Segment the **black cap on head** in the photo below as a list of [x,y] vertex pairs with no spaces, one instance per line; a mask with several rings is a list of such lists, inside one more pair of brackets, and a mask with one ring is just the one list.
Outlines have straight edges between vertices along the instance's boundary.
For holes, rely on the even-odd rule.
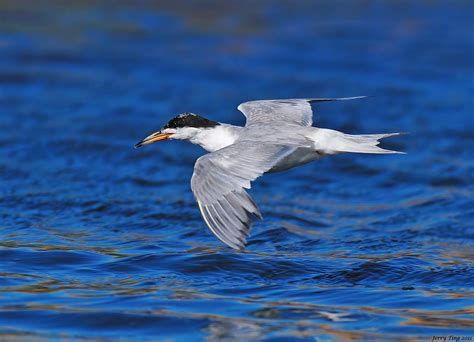
[[205,128],[214,127],[221,124],[217,123],[219,122],[212,121],[198,115],[191,113],[183,113],[170,120],[162,129],[173,128],[191,127],[200,128]]

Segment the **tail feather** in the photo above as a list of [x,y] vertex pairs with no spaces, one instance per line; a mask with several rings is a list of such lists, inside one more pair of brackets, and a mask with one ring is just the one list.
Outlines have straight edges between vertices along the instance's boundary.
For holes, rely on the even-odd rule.
[[357,153],[386,154],[404,154],[404,152],[389,150],[378,147],[381,139],[399,135],[402,133],[371,134],[367,135],[352,135],[328,129],[319,129],[313,137],[315,143],[316,149],[322,151],[327,154],[334,154],[346,152]]
[[343,145],[341,152],[363,153],[384,154],[403,154],[406,152],[403,152],[385,149],[378,147],[381,139],[399,135],[402,133],[387,133],[385,134],[357,135],[352,135],[344,134],[342,139],[346,142]]

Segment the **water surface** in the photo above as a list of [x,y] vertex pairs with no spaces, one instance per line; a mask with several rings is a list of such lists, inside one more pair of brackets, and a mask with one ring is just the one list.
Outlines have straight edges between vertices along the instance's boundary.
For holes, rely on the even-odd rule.
[[[367,2],[326,4],[300,1],[135,3],[90,1],[77,3],[16,1],[0,3],[0,335],[2,339],[37,340],[77,339],[122,340],[309,340],[431,340],[432,336],[473,336],[473,227],[474,207],[473,90],[474,32],[471,2]],[[244,124],[236,105],[250,99],[373,95],[367,100],[319,105],[315,124],[354,134],[402,131],[410,134],[387,141],[386,147],[406,151],[408,155],[344,155],[328,158],[285,173],[269,175],[258,180],[251,192],[266,219],[254,225],[246,252],[232,251],[214,238],[203,223],[189,187],[194,161],[204,151],[182,142],[168,142],[133,150],[133,144],[182,111],[194,111],[217,121]]]

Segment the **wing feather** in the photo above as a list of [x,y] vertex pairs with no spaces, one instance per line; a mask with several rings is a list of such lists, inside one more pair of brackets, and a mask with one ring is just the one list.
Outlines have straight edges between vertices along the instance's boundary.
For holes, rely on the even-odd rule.
[[245,190],[251,188],[251,182],[273,167],[280,160],[293,151],[294,147],[272,144],[256,144],[250,141],[239,141],[234,144],[199,158],[196,162],[191,182],[191,186],[201,213],[207,225],[216,237],[229,246],[236,249],[243,249],[254,217],[261,218],[261,214],[255,203]]
[[279,121],[286,124],[291,124],[310,127],[313,122],[313,112],[310,103],[334,101],[349,100],[363,98],[366,96],[358,96],[356,97],[334,98],[316,98],[296,99],[274,100],[263,100],[251,101],[243,103],[238,106],[238,110],[242,112],[246,116],[247,120],[246,126],[258,124],[265,124],[272,122]]

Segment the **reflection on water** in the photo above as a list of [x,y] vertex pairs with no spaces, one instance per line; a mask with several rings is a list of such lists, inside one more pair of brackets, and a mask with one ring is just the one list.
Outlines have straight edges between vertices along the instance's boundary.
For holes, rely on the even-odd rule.
[[[472,81],[474,40],[470,2],[450,4],[384,2],[376,3],[318,4],[310,1],[208,2],[113,2],[92,1],[69,3],[18,1],[0,4],[0,237],[0,337],[7,340],[106,339],[249,340],[298,338],[302,340],[429,340],[434,336],[472,336],[473,320],[473,161]],[[403,156],[337,156],[282,174],[271,174],[258,181],[252,192],[266,219],[255,226],[245,252],[235,252],[222,245],[206,230],[188,186],[194,161],[203,151],[176,141],[134,151],[132,144],[179,112],[194,111],[218,120],[242,125],[243,119],[233,107],[248,99],[320,96],[350,96],[377,95],[362,102],[320,105],[315,122],[350,133],[410,132],[387,143],[387,148],[409,152]]]

